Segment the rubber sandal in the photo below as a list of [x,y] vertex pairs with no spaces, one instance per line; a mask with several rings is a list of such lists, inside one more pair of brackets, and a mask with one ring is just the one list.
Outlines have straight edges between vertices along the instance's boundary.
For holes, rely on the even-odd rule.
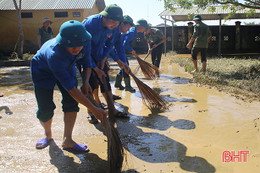
[[41,139],[36,142],[36,149],[43,149],[47,147],[52,139],[49,139],[49,140],[46,138],[42,139]]
[[89,123],[93,124],[97,124],[98,122],[98,121],[95,116],[91,113],[89,113],[89,115],[88,119]]
[[121,97],[117,95],[113,95],[113,100],[118,100],[123,99]]
[[90,151],[88,147],[86,146],[88,145],[81,144],[77,144],[72,147],[70,148],[64,148],[62,149],[68,151],[73,152],[89,152]]
[[120,118],[129,118],[128,113],[124,112],[122,112],[118,111],[115,115],[115,117]]
[[102,109],[106,110],[104,109],[108,109],[108,106],[106,104],[102,103],[100,103],[99,105]]

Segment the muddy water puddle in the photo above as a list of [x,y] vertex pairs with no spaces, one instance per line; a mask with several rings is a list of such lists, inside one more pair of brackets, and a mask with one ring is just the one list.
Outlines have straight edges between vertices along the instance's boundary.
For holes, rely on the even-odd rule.
[[[123,171],[128,172],[167,173],[172,172],[232,172],[236,173],[253,172],[260,172],[260,102],[247,103],[225,94],[206,87],[197,87],[192,81],[192,76],[175,64],[170,63],[170,58],[162,57],[161,76],[156,80],[146,80],[140,70],[137,77],[156,91],[171,104],[169,110],[159,113],[153,113],[143,104],[141,95],[135,83],[131,80],[132,86],[136,89],[136,93],[117,90],[112,85],[113,92],[123,98],[114,104],[120,110],[129,112],[130,120],[117,120],[117,126],[126,152],[127,160],[124,164]],[[57,89],[54,94],[56,107],[53,123],[53,135],[54,141],[44,150],[35,150],[35,142],[42,137],[42,129],[35,115],[37,108],[34,96],[29,67],[13,67],[9,68],[0,68],[0,90],[5,96],[0,98],[0,172],[105,172],[107,168],[106,155],[107,150],[106,146],[107,142],[100,124],[95,126],[88,123],[87,118],[87,110],[82,105],[74,129],[74,140],[88,145],[90,152],[85,154],[74,154],[61,149],[63,129],[63,115],[61,109],[61,96]],[[249,151],[246,161],[223,162],[223,151]],[[111,79],[113,82],[119,68],[112,63],[111,68]],[[130,60],[132,69],[137,66],[136,60]]]

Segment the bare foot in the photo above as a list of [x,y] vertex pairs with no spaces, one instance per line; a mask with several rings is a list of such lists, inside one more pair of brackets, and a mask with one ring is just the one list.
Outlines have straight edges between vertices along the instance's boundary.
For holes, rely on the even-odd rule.
[[76,143],[76,142],[71,139],[70,140],[65,138],[64,139],[64,140],[62,144],[62,147],[65,148],[71,148],[78,143]]

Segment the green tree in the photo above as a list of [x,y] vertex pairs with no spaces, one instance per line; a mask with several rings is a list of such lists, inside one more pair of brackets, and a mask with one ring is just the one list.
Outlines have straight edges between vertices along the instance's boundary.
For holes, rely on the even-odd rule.
[[260,1],[258,0],[162,0],[164,1],[164,5],[166,9],[168,9],[172,11],[175,11],[175,8],[179,7],[189,9],[193,7],[197,7],[202,8],[210,7],[210,11],[214,12],[217,5],[222,5],[223,7],[223,9],[230,8],[231,12],[230,15],[235,14],[237,10],[242,9],[247,9],[248,16],[254,14],[256,9],[260,9]]

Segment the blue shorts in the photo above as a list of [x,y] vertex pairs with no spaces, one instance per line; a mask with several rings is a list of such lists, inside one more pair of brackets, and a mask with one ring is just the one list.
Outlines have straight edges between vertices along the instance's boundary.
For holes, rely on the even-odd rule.
[[[38,87],[34,85],[34,89],[37,102],[38,106],[37,115],[37,117],[40,121],[45,122],[49,121],[53,116],[54,114],[54,110],[56,107],[53,101],[53,93],[54,89],[47,89]],[[78,102],[74,100],[72,96],[64,89],[60,83],[57,83],[59,89],[62,95],[62,99],[61,104],[62,102],[62,108],[63,112],[77,112],[79,111]]]

